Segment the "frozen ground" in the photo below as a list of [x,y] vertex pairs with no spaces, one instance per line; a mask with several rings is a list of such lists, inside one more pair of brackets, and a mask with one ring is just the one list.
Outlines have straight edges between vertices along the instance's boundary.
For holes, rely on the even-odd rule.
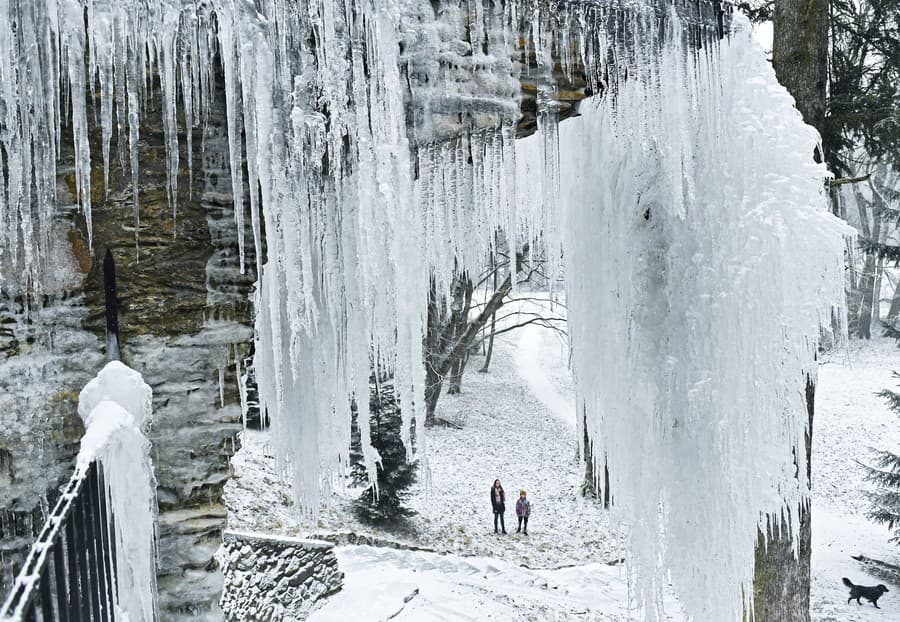
[[[316,614],[315,621],[384,620],[397,613],[396,620],[623,620],[640,618],[630,608],[623,566],[614,562],[625,555],[609,531],[607,513],[596,503],[577,494],[582,474],[575,456],[572,386],[564,349],[551,331],[532,325],[498,340],[490,373],[478,374],[482,359],[471,360],[461,395],[442,397],[438,416],[460,423],[463,429],[439,428],[430,433],[431,491],[418,485],[410,504],[418,513],[405,535],[374,532],[350,519],[345,508],[353,490],[334,496],[332,508],[324,513],[316,533],[354,531],[426,547],[436,552],[350,546],[338,547],[339,561],[348,578],[344,590]],[[900,450],[900,422],[874,393],[895,384],[890,369],[900,366],[900,352],[891,340],[877,339],[869,343],[853,342],[850,347],[826,358],[821,368],[814,439],[814,490],[812,615],[814,621],[900,621],[900,584],[880,600],[883,609],[846,604],[847,592],[840,579],[848,575],[855,583],[876,584],[885,580],[865,574],[851,556],[861,554],[900,565],[900,550],[887,542],[887,530],[867,520],[864,473],[856,461],[866,461],[869,445]],[[244,448],[233,458],[237,476],[226,489],[233,527],[297,535],[312,533],[295,521],[288,497],[276,483],[265,433],[246,433]],[[520,486],[527,489],[534,507],[528,536],[494,536],[487,490],[497,476],[512,498]],[[511,506],[507,513],[508,529],[515,519]]]

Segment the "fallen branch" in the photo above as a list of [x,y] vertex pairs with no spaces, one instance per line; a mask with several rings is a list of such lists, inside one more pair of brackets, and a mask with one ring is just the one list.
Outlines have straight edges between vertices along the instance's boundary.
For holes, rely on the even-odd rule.
[[862,555],[850,556],[865,566],[867,571],[876,576],[897,585],[900,585],[900,566],[889,562],[872,558]]

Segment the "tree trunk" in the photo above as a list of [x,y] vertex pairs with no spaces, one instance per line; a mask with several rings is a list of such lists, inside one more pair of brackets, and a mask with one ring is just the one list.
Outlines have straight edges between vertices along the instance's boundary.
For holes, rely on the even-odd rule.
[[482,366],[479,370],[480,373],[487,373],[489,370],[489,366],[491,362],[494,343],[496,324],[496,313],[491,315],[490,331],[485,359],[485,360]]
[[[773,31],[773,65],[779,80],[794,98],[805,122],[813,126],[824,136],[828,70],[829,0],[777,0],[775,4]],[[766,534],[760,532],[756,555],[754,586],[755,621],[760,622],[809,622],[811,515],[809,507],[800,508],[800,524],[781,529],[783,522],[781,517],[770,517]],[[815,382],[812,378],[806,377],[806,393],[808,416],[808,428],[806,437],[807,477],[809,482]],[[824,144],[813,155],[817,162],[825,161],[830,145]],[[799,529],[799,549],[794,557],[790,529]]]
[[461,386],[463,374],[468,360],[468,351],[465,351],[462,356],[456,359],[452,365],[449,379],[448,394],[459,394],[461,391]]
[[434,424],[436,404],[441,391],[443,378],[439,374],[436,367],[439,363],[441,322],[442,313],[436,293],[436,285],[432,279],[429,295],[427,310],[427,322],[425,344],[425,360],[426,374],[425,383],[426,427]]
[[[829,23],[829,0],[777,0],[775,4],[773,27],[773,63],[778,79],[794,98],[805,122],[814,127],[824,136],[827,86],[827,62]],[[824,154],[817,151],[815,155],[817,161],[824,161]]]
[[[496,312],[491,313],[490,332],[485,360],[483,365],[479,370],[480,373],[487,373],[492,357],[496,326]],[[498,286],[499,271],[492,255],[493,281],[493,290],[496,291]]]
[[884,261],[884,257],[878,257],[875,267],[875,280],[873,288],[872,304],[872,308],[870,325],[870,329],[877,327],[880,321],[881,290],[882,288]]
[[890,307],[886,317],[886,324],[893,324],[900,315],[900,282],[899,280],[895,287]]
[[857,297],[859,302],[858,306],[857,317],[856,336],[860,338],[867,339],[871,339],[872,311],[876,277],[876,258],[874,254],[867,254],[859,283]]
[[[780,516],[769,516],[766,532],[759,531],[756,552],[754,584],[754,622],[809,622],[811,542],[811,512],[808,504],[800,508],[799,549],[795,558],[793,548],[793,531],[796,527]],[[807,477],[807,482],[811,482],[811,463],[812,427],[814,412],[815,380],[807,375],[806,384],[806,398],[808,418],[808,428],[805,437],[806,473],[797,475]]]
[[[857,301],[856,308],[856,329],[854,333],[858,338],[871,339],[871,329],[873,322],[873,304],[877,304],[876,300],[878,296],[876,285],[880,280],[880,271],[883,263],[872,253],[868,253],[865,257],[864,265],[859,278],[856,291],[852,292],[853,299]],[[860,213],[861,231],[863,237],[875,242],[880,241],[881,223],[877,208],[870,206],[860,191],[855,188],[856,200]],[[870,225],[869,221],[870,210],[872,218]]]

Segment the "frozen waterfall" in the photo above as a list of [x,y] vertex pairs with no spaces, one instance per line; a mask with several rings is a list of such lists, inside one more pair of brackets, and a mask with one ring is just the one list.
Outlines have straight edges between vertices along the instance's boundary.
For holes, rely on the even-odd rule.
[[[250,185],[249,212],[259,275],[256,297],[256,370],[261,400],[271,415],[279,467],[310,516],[348,461],[352,400],[367,403],[371,367],[392,373],[404,417],[417,434],[406,446],[426,459],[423,346],[429,289],[445,296],[454,272],[478,272],[499,238],[510,248],[539,247],[566,283],[575,374],[597,460],[608,459],[619,523],[628,535],[636,591],[650,619],[658,617],[662,586],[672,582],[693,620],[739,619],[751,591],[756,526],[767,514],[792,513],[809,496],[804,473],[805,377],[813,374],[820,334],[842,330],[844,228],[824,210],[824,167],[811,162],[816,133],[805,125],[739,17],[728,31],[679,17],[669,0],[575,2],[530,0],[420,2],[416,0],[211,0],[6,0],[0,3],[0,97],[1,102],[0,291],[39,298],[61,157],[72,157],[77,200],[89,229],[92,192],[88,118],[98,115],[104,175],[114,155],[131,175],[137,207],[139,125],[146,98],[162,97],[171,209],[177,219],[178,139],[185,127],[204,123],[220,66],[228,113],[228,136],[235,205],[245,206],[243,167]],[[589,95],[578,119],[559,124],[554,73],[583,74]],[[537,136],[516,144],[519,77],[526,70],[537,78]],[[371,472],[379,457],[368,444],[367,417],[359,417],[365,458]],[[244,209],[234,210],[243,257]]]

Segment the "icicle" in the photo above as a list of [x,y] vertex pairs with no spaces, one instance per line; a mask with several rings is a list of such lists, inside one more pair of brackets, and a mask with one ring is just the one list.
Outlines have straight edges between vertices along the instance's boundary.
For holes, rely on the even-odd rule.
[[[139,231],[139,150],[142,107],[161,95],[169,201],[177,207],[179,77],[191,169],[191,128],[208,120],[217,61],[223,66],[232,190],[241,266],[245,266],[244,160],[248,170],[251,223],[257,260],[255,359],[261,406],[271,418],[279,474],[291,481],[301,510],[312,518],[346,461],[352,402],[357,407],[366,465],[373,474],[378,458],[368,439],[366,406],[372,369],[392,375],[409,453],[425,459],[423,338],[431,279],[442,298],[460,272],[478,274],[501,239],[514,283],[517,252],[547,260],[552,283],[564,260],[574,372],[596,459],[608,458],[620,525],[629,530],[635,587],[649,617],[659,614],[659,592],[670,576],[687,613],[697,619],[738,619],[741,585],[748,586],[757,524],[766,513],[791,512],[809,493],[794,477],[793,455],[803,462],[803,374],[811,372],[820,323],[828,325],[842,293],[843,230],[818,209],[824,170],[808,161],[815,141],[740,24],[731,38],[719,43],[714,27],[681,32],[676,14],[660,14],[658,1],[541,4],[535,1],[441,3],[438,17],[428,3],[393,0],[315,0],[302,5],[284,0],[137,3],[90,0],[86,31],[82,1],[0,0],[0,99],[3,188],[0,198],[0,287],[37,296],[53,213],[62,116],[72,117],[77,200],[90,224],[91,187],[85,88],[99,81],[104,180],[108,175],[113,107],[119,161],[128,153],[137,242]],[[556,62],[567,76],[583,67],[588,90],[599,99],[582,104],[583,117],[557,127]],[[521,61],[535,52],[538,136],[516,145]],[[698,511],[707,525],[699,539]]]
[[[175,44],[180,18],[180,11],[173,7],[167,7],[164,11],[157,46],[156,60],[159,65],[163,102],[162,120],[165,144],[166,160],[167,195],[174,222],[177,212],[177,186],[179,158],[179,152],[177,136],[176,65],[176,55]],[[173,225],[173,232],[177,232],[177,228]]]
[[64,52],[67,66],[68,82],[72,94],[72,126],[75,155],[75,174],[76,194],[84,216],[88,232],[88,246],[92,246],[91,191],[91,166],[88,131],[85,95],[87,84],[84,65],[85,49],[84,6],[76,0],[62,0],[59,7],[61,21],[60,27],[63,34]]
[[244,231],[243,181],[242,166],[241,121],[239,93],[238,68],[239,59],[235,60],[235,47],[233,15],[221,15],[219,22],[218,38],[225,82],[225,89],[228,129],[228,137],[234,211],[237,230],[240,261],[240,273],[243,274],[245,264]]

